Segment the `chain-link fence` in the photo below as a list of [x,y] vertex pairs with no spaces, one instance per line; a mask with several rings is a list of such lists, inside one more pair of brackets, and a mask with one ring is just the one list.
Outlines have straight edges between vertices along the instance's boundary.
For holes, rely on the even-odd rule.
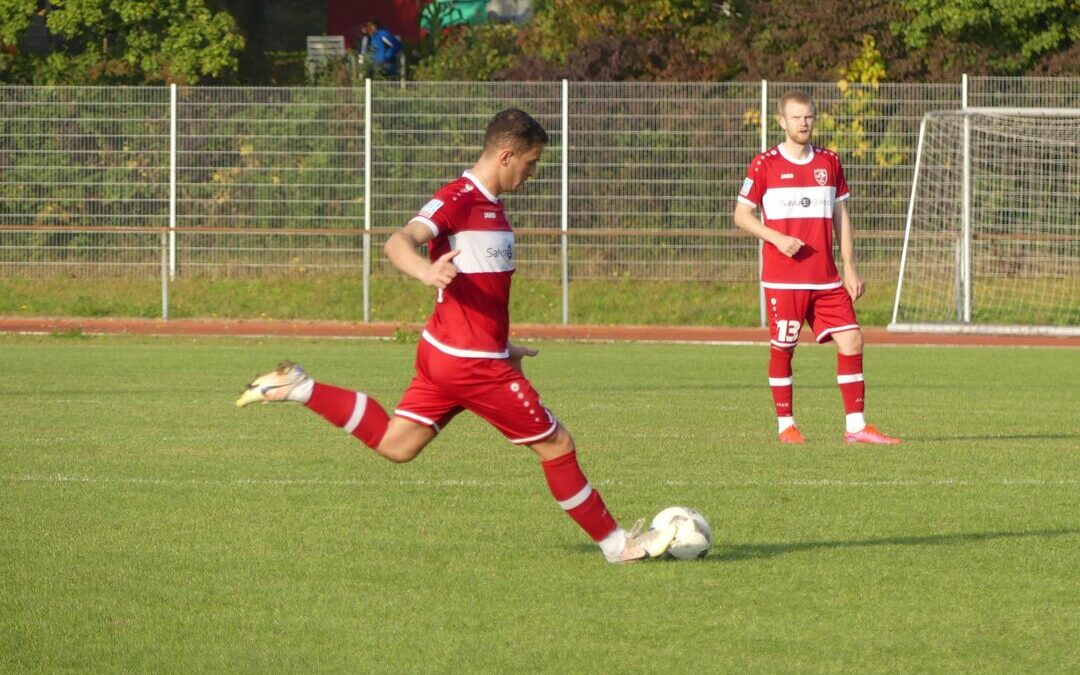
[[895,282],[911,180],[919,122],[926,112],[972,106],[1080,106],[1080,78],[967,78],[958,83],[858,85],[841,83],[371,83],[361,88],[110,88],[0,87],[0,277],[151,275],[224,278],[347,273],[374,278],[394,273],[379,251],[387,235],[406,222],[440,185],[472,166],[490,115],[510,105],[528,110],[547,128],[552,139],[538,173],[521,193],[507,196],[509,216],[518,233],[518,275],[551,280],[563,286],[578,280],[753,282],[757,276],[758,243],[734,228],[730,217],[746,166],[756,153],[783,140],[774,118],[777,98],[790,87],[807,90],[817,101],[816,142],[839,151],[845,165],[863,275],[874,281]]
[[159,234],[168,224],[169,186],[169,89],[160,88],[0,87],[0,266],[0,274],[36,277],[64,274],[87,276],[159,273],[162,253]]

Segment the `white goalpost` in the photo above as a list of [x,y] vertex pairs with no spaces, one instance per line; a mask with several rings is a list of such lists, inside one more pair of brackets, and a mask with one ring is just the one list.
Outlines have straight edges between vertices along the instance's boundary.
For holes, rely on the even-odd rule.
[[1018,108],[970,108],[926,113],[921,123],[890,332],[1080,335],[1080,109]]

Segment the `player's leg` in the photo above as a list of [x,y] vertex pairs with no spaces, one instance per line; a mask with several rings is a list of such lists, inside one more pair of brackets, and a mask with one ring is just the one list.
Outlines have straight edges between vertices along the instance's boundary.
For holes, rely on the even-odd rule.
[[845,426],[847,432],[859,431],[865,427],[864,407],[865,401],[865,385],[863,373],[863,339],[861,331],[858,327],[832,333],[832,338],[837,346],[837,382],[841,395],[845,412]]
[[558,505],[599,545],[609,562],[629,562],[662,555],[666,551],[675,535],[675,527],[657,531],[628,533],[621,528],[609,512],[600,494],[589,482],[579,464],[573,439],[543,404],[537,391],[523,374],[511,368],[505,360],[470,360],[469,384],[459,385],[455,392],[465,407],[493,425],[514,444],[527,446],[536,453],[549,488]]
[[766,299],[770,314],[770,344],[768,377],[777,419],[779,438],[782,443],[802,444],[805,440],[795,422],[793,406],[793,379],[792,360],[803,322],[805,291],[782,289],[765,289]]
[[560,507],[596,542],[609,562],[623,563],[658,557],[667,551],[676,533],[674,524],[658,530],[641,531],[643,521],[639,521],[630,533],[620,527],[608,511],[599,493],[589,483],[578,463],[575,445],[569,433],[559,423],[553,435],[528,445],[539,457],[550,491]]
[[343,429],[386,458],[396,462],[405,462],[415,458],[436,435],[437,429],[397,417],[391,419],[378,401],[364,393],[315,381],[297,364],[286,361],[273,371],[255,379],[242,394],[236,403],[240,408],[252,403],[293,402],[302,404],[334,425]]
[[865,407],[865,384],[863,372],[863,334],[857,323],[851,298],[843,288],[815,293],[811,310],[811,324],[819,342],[835,341],[837,348],[837,381],[845,412],[845,442],[852,443],[896,444],[901,440],[884,435],[866,423],[864,411]]
[[244,407],[253,403],[290,402],[301,403],[339,428],[343,428],[372,448],[377,447],[388,427],[389,418],[382,406],[375,400],[363,393],[317,382],[297,364],[285,360],[273,371],[257,378],[249,385],[236,402],[237,407]]

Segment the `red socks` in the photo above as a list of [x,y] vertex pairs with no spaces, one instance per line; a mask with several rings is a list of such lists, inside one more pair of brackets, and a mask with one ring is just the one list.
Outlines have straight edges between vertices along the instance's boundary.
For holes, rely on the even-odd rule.
[[378,402],[365,394],[315,382],[310,399],[305,405],[334,425],[344,429],[373,449],[377,448],[387,429],[389,422],[389,416]]
[[862,413],[864,409],[865,384],[863,374],[863,354],[847,355],[838,353],[837,364],[837,381],[843,399],[844,409],[847,414]]
[[792,367],[793,349],[782,349],[774,346],[770,349],[769,372],[769,381],[775,406],[777,417],[793,417],[793,390]]
[[595,541],[600,541],[616,530],[618,526],[614,519],[608,512],[598,492],[592,489],[578,464],[575,451],[541,463],[551,492],[561,508]]

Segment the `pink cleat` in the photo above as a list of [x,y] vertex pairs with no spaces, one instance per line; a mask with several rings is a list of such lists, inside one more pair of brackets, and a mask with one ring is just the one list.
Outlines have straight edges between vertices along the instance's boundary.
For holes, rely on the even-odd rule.
[[855,432],[845,432],[844,437],[845,442],[849,444],[859,443],[880,444],[898,444],[902,443],[901,439],[888,436],[882,433],[872,426],[868,424],[861,431]]
[[779,439],[782,444],[803,444],[806,440],[797,426],[792,425],[779,434]]

